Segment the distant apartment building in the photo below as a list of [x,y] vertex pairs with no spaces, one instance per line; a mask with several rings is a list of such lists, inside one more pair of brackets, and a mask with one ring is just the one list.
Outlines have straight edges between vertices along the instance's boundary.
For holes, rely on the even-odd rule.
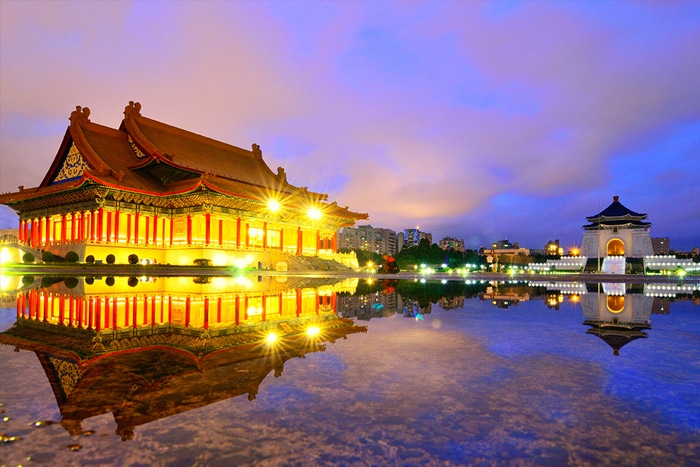
[[515,257],[521,257],[525,260],[531,253],[530,249],[519,247],[518,242],[514,243],[510,242],[506,239],[492,243],[491,248],[486,248],[482,247],[479,254],[487,256],[487,261],[493,265],[494,270],[499,261],[514,262]]
[[546,243],[544,250],[547,256],[560,256],[564,254],[564,249],[561,247],[559,239],[553,241],[551,240]]
[[397,252],[397,235],[395,231],[389,229],[379,228],[375,228],[370,225],[362,225],[355,228],[347,227],[342,229],[338,234],[338,246],[340,249],[361,250],[368,251],[379,254],[395,255]]
[[403,244],[404,247],[414,246],[418,246],[421,240],[425,238],[432,246],[432,234],[430,233],[420,231],[417,227],[414,229],[404,229]]
[[654,255],[668,255],[670,252],[670,241],[669,237],[659,237],[655,238],[651,238],[652,248]]
[[518,249],[519,247],[518,243],[517,242],[513,243],[511,242],[507,239],[503,239],[493,243],[492,245],[492,249],[496,249],[500,250],[505,249]]
[[444,250],[458,251],[463,252],[465,251],[465,247],[464,240],[451,237],[443,237],[439,243],[439,247]]

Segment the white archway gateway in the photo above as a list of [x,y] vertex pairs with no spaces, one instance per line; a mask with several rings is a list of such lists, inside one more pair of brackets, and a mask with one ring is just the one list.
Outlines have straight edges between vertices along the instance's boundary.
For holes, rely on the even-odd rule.
[[603,258],[609,256],[623,256],[627,258],[638,258],[653,254],[653,250],[649,231],[652,224],[645,221],[647,214],[634,212],[620,203],[618,196],[613,196],[613,203],[597,214],[586,218],[589,224],[583,226],[584,234],[582,244],[581,255],[591,258]]

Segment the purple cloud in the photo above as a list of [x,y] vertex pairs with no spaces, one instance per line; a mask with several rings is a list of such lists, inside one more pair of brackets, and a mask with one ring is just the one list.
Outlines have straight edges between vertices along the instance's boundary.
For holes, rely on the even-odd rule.
[[[242,147],[258,142],[270,167],[284,166],[292,183],[328,192],[332,200],[369,214],[372,225],[400,230],[418,225],[438,238],[447,235],[464,238],[477,247],[505,236],[535,249],[551,238],[582,238],[581,224],[616,194],[630,209],[649,213],[653,236],[670,236],[673,248],[689,249],[700,244],[697,208],[689,201],[700,198],[693,174],[700,172],[695,135],[700,116],[700,7],[694,2],[650,3],[548,2],[351,2],[245,2],[225,3],[113,2],[6,2],[1,3],[0,192],[38,184],[55,154],[73,108],[78,104],[92,108],[91,120],[117,128],[123,107],[130,99],[142,102],[144,115]],[[13,218],[3,209],[3,225]]]

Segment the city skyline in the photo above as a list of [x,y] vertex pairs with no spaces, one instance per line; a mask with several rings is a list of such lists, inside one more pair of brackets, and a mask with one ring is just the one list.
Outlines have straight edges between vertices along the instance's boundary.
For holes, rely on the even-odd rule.
[[[471,250],[505,237],[533,247],[559,238],[563,246],[580,245],[586,218],[606,208],[615,194],[631,210],[648,214],[652,237],[670,237],[671,248],[686,251],[700,245],[700,156],[700,61],[700,4],[693,2],[438,2],[176,2],[23,2],[7,0],[0,3],[0,193],[39,185],[55,156],[75,105],[90,107],[92,120],[117,128],[120,122],[114,112],[130,100],[142,102],[144,115],[244,148],[259,143],[269,167],[284,166],[291,183],[325,193],[340,204],[370,215],[369,224],[398,231],[417,226],[437,238],[460,237]],[[4,206],[0,211],[0,228],[17,228],[14,212]]]

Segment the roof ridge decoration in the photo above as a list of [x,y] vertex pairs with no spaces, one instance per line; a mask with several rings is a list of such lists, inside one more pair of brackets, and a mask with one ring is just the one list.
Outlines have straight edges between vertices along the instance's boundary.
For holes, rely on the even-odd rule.
[[[132,149],[135,147],[141,150],[143,154],[156,158],[172,160],[174,156],[166,154],[162,149],[158,148],[152,143],[148,139],[143,133],[135,122],[141,115],[141,105],[139,102],[129,101],[129,104],[125,107],[124,114],[124,124]],[[134,144],[131,144],[132,140]]]
[[70,133],[73,140],[73,144],[76,145],[81,154],[92,170],[101,173],[105,172],[108,168],[90,145],[82,129],[85,126],[90,123],[89,116],[91,110],[87,107],[76,106],[76,109],[70,114]]
[[89,119],[90,109],[87,107],[76,106],[76,108],[71,114],[70,119],[70,134],[80,153],[89,166],[90,171],[102,176],[110,176],[121,182],[124,175],[122,170],[118,172],[111,168],[97,153],[88,141],[83,131],[83,127],[92,124]]

